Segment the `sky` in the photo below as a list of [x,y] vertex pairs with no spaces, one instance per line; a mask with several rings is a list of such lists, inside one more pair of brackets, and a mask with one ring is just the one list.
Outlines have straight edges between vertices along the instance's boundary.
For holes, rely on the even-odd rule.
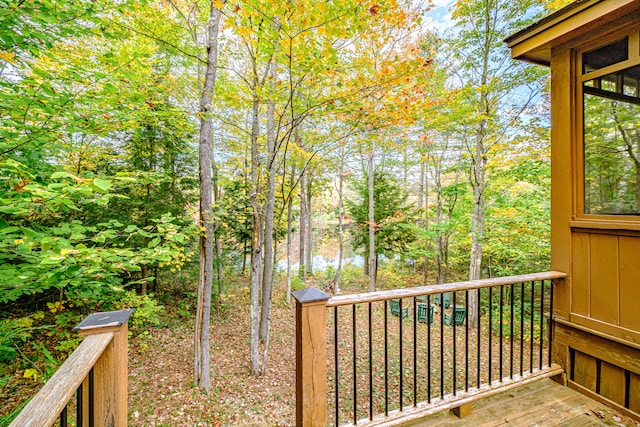
[[451,18],[451,7],[455,1],[453,0],[433,0],[434,7],[428,12],[427,17],[431,19],[434,25],[439,31],[443,31],[448,28],[452,25]]

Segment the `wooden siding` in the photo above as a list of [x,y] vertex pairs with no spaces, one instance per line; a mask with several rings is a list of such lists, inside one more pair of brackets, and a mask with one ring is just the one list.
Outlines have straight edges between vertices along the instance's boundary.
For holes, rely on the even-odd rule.
[[640,344],[640,315],[638,315],[638,301],[640,301],[640,237],[612,234],[606,234],[601,231],[593,232],[581,231],[572,233],[572,241],[573,257],[572,261],[571,314],[570,318],[573,322],[597,329],[634,343]]

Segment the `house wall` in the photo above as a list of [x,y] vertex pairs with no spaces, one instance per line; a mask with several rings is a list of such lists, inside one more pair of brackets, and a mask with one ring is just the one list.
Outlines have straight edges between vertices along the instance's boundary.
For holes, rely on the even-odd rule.
[[[581,38],[571,40],[551,49],[552,193],[552,222],[551,227],[552,269],[569,273],[569,278],[555,284],[554,319],[554,360],[565,368],[570,386],[592,396],[616,405],[621,410],[640,419],[640,218],[593,218],[581,213],[582,189],[582,147],[581,100],[576,72],[577,47],[583,48],[591,42]],[[613,38],[637,24],[614,22],[591,34],[591,41],[602,44],[602,40]]]

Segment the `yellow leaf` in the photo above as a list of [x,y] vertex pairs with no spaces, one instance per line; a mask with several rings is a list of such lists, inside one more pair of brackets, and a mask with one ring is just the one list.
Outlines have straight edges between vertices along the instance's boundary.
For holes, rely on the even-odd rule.
[[23,376],[25,379],[32,378],[34,382],[36,382],[38,377],[38,373],[35,369],[31,368],[27,369],[26,369]]
[[224,2],[221,0],[213,0],[212,5],[214,8],[221,9],[223,6]]
[[0,60],[2,60],[11,63],[16,63],[15,58],[15,54],[11,52],[1,51],[0,52]]

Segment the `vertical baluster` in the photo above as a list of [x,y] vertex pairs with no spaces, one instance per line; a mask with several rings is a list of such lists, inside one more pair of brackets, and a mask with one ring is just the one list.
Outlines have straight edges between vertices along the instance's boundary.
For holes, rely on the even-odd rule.
[[457,392],[457,351],[456,347],[457,337],[456,330],[457,330],[455,317],[456,305],[456,296],[457,292],[452,292],[452,311],[451,315],[453,344],[453,395],[455,396]]
[[534,339],[534,326],[535,320],[534,316],[535,308],[534,310],[535,288],[535,281],[532,281],[531,284],[530,317],[530,338],[529,369],[532,374],[533,372],[533,361]]
[[504,286],[500,286],[499,305],[499,381],[502,382],[503,380],[503,342],[504,338],[503,329],[503,316],[504,294]]
[[388,306],[388,302],[386,299],[384,302],[384,364],[385,368],[384,370],[385,374],[384,389],[385,412],[385,416],[388,416],[389,411],[388,398]]
[[372,304],[370,301],[368,304],[368,314],[369,336],[369,341],[368,345],[369,349],[369,419],[373,421],[373,353],[372,346],[373,348],[372,329]]
[[418,400],[417,391],[418,388],[417,383],[417,325],[418,321],[417,316],[417,299],[415,296],[413,299],[413,399],[414,407],[417,407],[417,398]]
[[525,282],[521,282],[520,291],[520,376],[524,375],[523,374],[523,367],[524,359],[523,355],[524,345],[524,309],[525,305],[524,298],[524,292]]
[[440,295],[440,397],[443,398],[444,396],[444,295],[442,292]]
[[466,307],[465,316],[465,391],[469,391],[469,324],[468,320],[469,296],[469,292],[467,289],[465,292],[465,309]]
[[543,279],[541,282],[540,305],[540,322],[539,355],[539,369],[542,369],[543,360],[544,332],[544,303],[545,295],[544,286],[545,282]]
[[89,427],[94,427],[94,402],[95,398],[94,397],[94,371],[92,367],[89,373],[88,405],[89,417]]
[[399,317],[399,395],[400,411],[404,410],[403,409],[403,300],[401,297],[399,300],[399,308],[400,312]]
[[[481,293],[481,289],[477,289],[478,294],[477,297],[477,322],[478,322],[476,330],[476,358],[477,362],[476,373],[476,379],[477,387],[480,388],[481,384]],[[476,290],[472,291],[476,293]]]
[[432,320],[431,315],[431,298],[429,294],[427,297],[428,315],[429,317],[427,323],[427,402],[430,403],[431,401],[431,330],[433,318]]
[[489,316],[488,323],[489,321],[488,334],[488,359],[489,357],[488,364],[488,384],[490,385],[492,381],[492,353],[493,355],[492,346],[492,334],[493,324],[492,326],[493,318],[493,313],[492,309],[493,305],[493,287],[489,287]]
[[[552,346],[553,336],[552,338],[553,330],[553,307],[554,285],[552,279],[550,282],[550,301],[549,305],[550,311],[549,325],[548,336],[548,366],[551,367],[552,361]],[[630,388],[626,388],[627,392]]]
[[67,427],[68,423],[67,419],[67,415],[68,409],[67,411],[67,406],[65,406],[60,414],[60,427]]
[[83,425],[83,390],[82,383],[81,383],[78,388],[76,392],[76,426],[78,427],[82,427]]
[[338,307],[334,307],[334,369],[335,391],[335,426],[337,427],[339,424],[339,362],[338,354],[339,354],[338,329]]
[[514,331],[514,284],[511,284],[510,287],[510,379],[513,379],[513,359],[514,343],[513,341]]
[[354,425],[358,424],[357,423],[357,353],[356,330],[356,304],[352,304],[352,336],[353,358],[353,397]]

